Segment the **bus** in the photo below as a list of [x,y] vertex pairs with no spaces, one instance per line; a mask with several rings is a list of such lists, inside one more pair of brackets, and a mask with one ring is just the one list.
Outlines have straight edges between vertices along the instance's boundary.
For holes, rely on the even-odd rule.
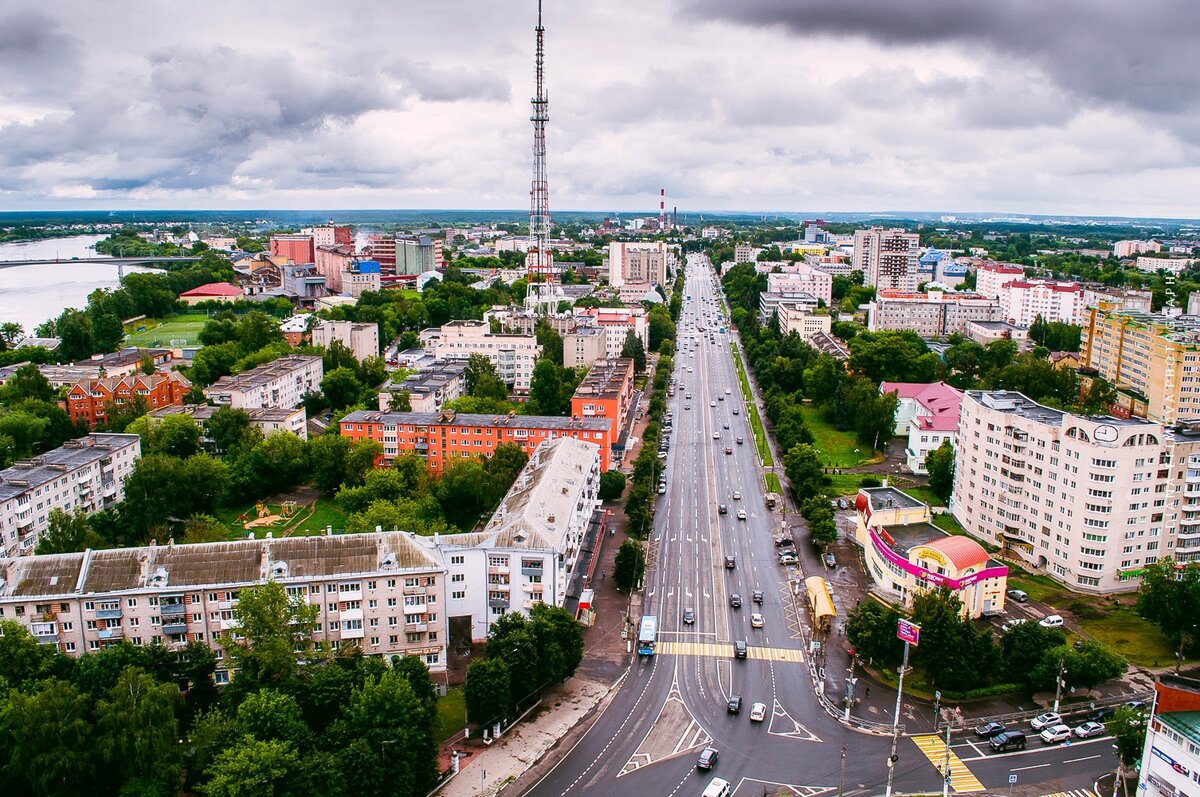
[[654,656],[657,637],[657,616],[649,615],[642,616],[638,638],[638,652],[639,656]]

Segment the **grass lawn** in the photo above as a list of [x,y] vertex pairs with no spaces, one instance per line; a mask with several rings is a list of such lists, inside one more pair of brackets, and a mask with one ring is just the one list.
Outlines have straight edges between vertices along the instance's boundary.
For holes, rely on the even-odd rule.
[[[174,316],[162,321],[156,321],[148,319],[134,323],[126,339],[127,345],[140,347],[161,346],[170,346],[173,342],[177,345],[199,345],[199,334],[208,319],[205,314],[187,314]],[[144,331],[136,331],[141,326],[145,327]]]
[[814,437],[814,446],[821,454],[827,466],[839,468],[853,468],[876,460],[870,451],[860,446],[853,432],[838,430],[824,419],[821,412],[810,405],[806,404],[801,407],[806,425]]
[[435,732],[435,739],[439,744],[461,732],[466,725],[466,712],[464,691],[461,687],[449,687],[445,696],[438,699]]
[[[267,531],[273,532],[274,536],[311,536],[323,533],[327,526],[332,526],[335,532],[345,531],[348,517],[334,501],[322,498],[317,500],[311,516],[307,516],[307,507],[299,506],[294,516],[274,526],[266,526],[255,529],[256,536],[262,537]],[[222,509],[216,513],[217,519],[230,528],[230,539],[242,539],[247,533],[239,519],[242,514],[252,519],[256,516],[256,503],[251,503],[246,505]],[[281,514],[281,509],[278,504],[267,504],[267,508],[274,514]]]
[[1121,600],[1122,606],[1115,606],[1108,602],[1102,603],[1094,598],[1086,598],[1088,602],[1099,609],[1098,613],[1104,616],[1094,619],[1078,619],[1078,625],[1083,631],[1097,641],[1121,654],[1132,663],[1146,667],[1167,666],[1173,663],[1175,652],[1169,641],[1156,626],[1138,616],[1132,605],[1134,597],[1125,595]]
[[740,385],[750,424],[755,437],[756,445],[762,465],[768,467],[773,466],[774,462],[766,437],[765,431],[750,389],[748,380],[737,345],[730,343]]
[[782,487],[779,479],[777,475],[773,473],[766,473],[764,479],[767,491],[782,494]]
[[[295,527],[294,536],[305,536],[322,533],[330,525],[335,531],[345,531],[347,523],[347,516],[336,502],[323,498],[317,500],[312,516],[297,523]],[[304,512],[300,512],[301,518]]]

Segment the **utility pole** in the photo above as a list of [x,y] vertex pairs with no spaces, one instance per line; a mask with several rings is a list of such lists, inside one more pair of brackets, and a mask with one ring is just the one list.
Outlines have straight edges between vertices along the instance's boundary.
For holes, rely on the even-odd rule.
[[1053,713],[1058,713],[1060,708],[1061,694],[1065,679],[1065,658],[1060,658],[1060,664],[1058,672],[1056,676],[1056,694],[1053,709]]
[[948,797],[951,781],[950,758],[950,738],[951,724],[947,723],[945,731],[945,754],[943,770],[943,782],[942,797]]
[[838,797],[843,797],[844,793],[845,774],[846,762],[846,746],[843,742],[840,752],[840,767],[838,791]]
[[904,675],[908,667],[910,644],[906,639],[904,645],[903,660],[899,675],[895,708],[891,746],[887,764],[888,768],[885,797],[892,797],[892,793],[899,734],[899,722],[902,700],[902,691]]
[[846,681],[846,703],[844,715],[844,721],[849,722],[850,718],[851,710],[856,694],[856,681],[854,677],[854,668],[856,660],[856,656],[853,652],[850,657],[849,675]]

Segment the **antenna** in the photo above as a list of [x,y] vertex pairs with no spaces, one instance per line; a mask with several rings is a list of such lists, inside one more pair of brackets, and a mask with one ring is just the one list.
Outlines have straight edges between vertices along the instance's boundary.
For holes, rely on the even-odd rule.
[[533,125],[533,171],[530,194],[531,204],[529,223],[529,246],[526,261],[528,283],[526,301],[527,306],[532,307],[554,300],[552,255],[549,248],[550,218],[548,180],[547,176],[545,128],[549,119],[544,74],[544,28],[542,22],[542,0],[538,0],[538,17],[535,40],[536,94],[531,100],[532,112],[530,118]]

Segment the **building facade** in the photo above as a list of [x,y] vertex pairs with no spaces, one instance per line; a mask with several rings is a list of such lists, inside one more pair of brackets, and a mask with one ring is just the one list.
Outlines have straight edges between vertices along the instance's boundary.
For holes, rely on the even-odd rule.
[[811,308],[805,305],[782,302],[775,308],[780,328],[782,334],[787,335],[794,332],[805,342],[809,342],[816,336],[823,333],[827,335],[831,333],[832,317],[827,313],[814,313]]
[[0,472],[0,537],[2,541],[1,558],[31,553],[48,528],[49,513],[56,508],[69,513],[77,511],[90,513],[109,508],[124,498],[124,482],[140,456],[140,437],[135,434],[93,433],[28,460],[19,461]]
[[888,289],[910,292],[916,291],[918,282],[920,235],[897,228],[885,229],[877,226],[864,230],[857,230],[854,234],[854,267],[863,272],[866,285],[874,287],[878,290]]
[[[240,410],[246,413],[251,425],[261,430],[265,436],[280,429],[303,439],[308,439],[306,409],[302,406],[293,409],[277,408],[249,408]],[[173,415],[187,415],[203,427],[218,408],[210,405],[189,405],[170,406],[148,413],[151,418],[160,419]]]
[[644,349],[649,352],[648,324],[645,310],[641,307],[624,307],[612,308],[598,307],[575,311],[577,323],[581,326],[592,326],[602,328],[606,333],[605,358],[612,359],[620,357],[628,332],[632,331],[642,341]]
[[439,413],[357,411],[343,416],[340,433],[352,441],[368,438],[378,441],[384,448],[379,464],[387,463],[400,454],[415,453],[423,458],[431,472],[440,473],[455,458],[490,457],[499,444],[516,444],[531,455],[540,443],[548,439],[570,437],[600,445],[601,469],[609,470],[611,441],[609,420],[602,418],[570,418],[554,416],[537,416],[461,414],[445,410]]
[[[336,244],[319,246],[315,248],[313,261],[316,273],[325,278],[325,288],[332,293],[341,293],[343,289],[343,275],[351,270],[356,258],[353,245]],[[382,262],[377,256],[376,261]]]
[[289,594],[319,608],[314,640],[336,648],[354,645],[370,656],[416,655],[433,672],[445,671],[447,635],[444,630],[444,569],[442,563],[408,532],[393,531],[350,535],[299,537],[102,550],[24,558],[0,563],[0,618],[17,620],[30,629],[36,639],[76,656],[128,640],[136,645],[163,644],[174,651],[193,641],[208,644],[218,655],[217,684],[230,681],[232,664],[221,645],[222,639],[239,628],[235,615],[239,590],[272,581],[282,584]]
[[944,337],[956,333],[963,334],[969,321],[1001,321],[1002,311],[997,300],[974,294],[933,291],[926,293],[910,293],[883,289],[870,304],[868,312],[868,330],[873,331],[913,331],[924,338]]
[[436,413],[441,411],[445,404],[466,394],[466,376],[467,362],[459,360],[434,362],[431,367],[406,377],[399,382],[387,382],[379,393],[379,410],[390,411],[397,396],[407,393],[410,407],[412,412]]
[[600,327],[580,326],[563,334],[563,366],[568,367],[589,367],[598,360],[607,359],[607,332]]
[[471,320],[450,321],[442,326],[434,350],[434,355],[437,359],[452,360],[466,360],[475,353],[488,358],[496,368],[501,380],[518,392],[528,392],[535,361],[540,356],[541,348],[533,335],[492,333],[488,322]]
[[191,388],[191,382],[179,372],[146,374],[141,373],[115,378],[102,378],[81,380],[72,385],[66,396],[67,409],[72,421],[86,423],[90,429],[106,421],[110,412],[120,413],[126,406],[142,400],[148,410],[181,404]]
[[880,394],[896,393],[898,401],[894,434],[907,437],[906,456],[906,467],[914,473],[927,474],[926,460],[929,454],[947,441],[954,445],[962,396],[962,392],[943,382],[929,383],[911,383],[883,382],[880,386]]
[[824,303],[827,308],[832,303],[832,274],[802,263],[785,266],[783,271],[767,273],[767,291],[774,293],[808,293]]
[[314,236],[302,234],[272,235],[269,240],[269,254],[274,258],[278,258],[284,261],[299,264],[310,263],[315,260]]
[[1152,714],[1149,718],[1140,766],[1138,792],[1146,797],[1188,797],[1200,793],[1200,680],[1176,675],[1162,675],[1155,684],[1155,695]]
[[975,291],[983,296],[998,299],[1004,286],[1012,282],[1024,279],[1024,268],[1018,265],[993,262],[979,264],[976,270],[976,282]]
[[1076,282],[1051,282],[1039,280],[1014,280],[1004,285],[1000,290],[999,301],[1003,318],[1013,325],[1030,327],[1039,316],[1047,322],[1058,322],[1075,325],[1082,324],[1084,309],[1083,288]]
[[438,269],[443,264],[441,254],[441,242],[424,235],[399,237],[395,238],[394,273],[398,275],[408,275],[413,276]]
[[322,320],[311,329],[311,340],[313,345],[325,348],[330,347],[334,341],[338,341],[353,353],[354,357],[360,362],[370,357],[379,357],[379,341],[378,324],[354,322],[342,320]]
[[664,284],[668,281],[667,270],[667,251],[665,242],[611,242],[608,248],[608,278],[611,286],[619,288],[627,283],[644,284],[648,287],[652,284]]
[[636,395],[634,384],[634,360],[627,358],[596,361],[577,388],[571,400],[571,417],[576,418],[604,418],[610,422],[609,442],[615,446],[619,443],[622,426],[626,421]]
[[206,397],[218,405],[240,409],[263,408],[295,408],[302,405],[305,394],[319,391],[323,375],[323,364],[321,356],[309,355],[287,355],[240,374],[222,377],[203,391]]

